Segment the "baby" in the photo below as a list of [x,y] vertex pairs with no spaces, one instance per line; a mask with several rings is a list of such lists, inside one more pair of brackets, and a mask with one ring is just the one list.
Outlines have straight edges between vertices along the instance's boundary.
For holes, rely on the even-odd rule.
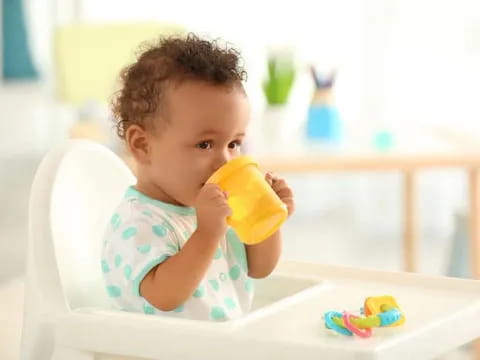
[[[105,245],[102,256],[102,265],[108,293],[118,308],[127,311],[192,319],[222,321],[235,318],[249,311],[254,292],[252,278],[262,278],[268,276],[276,266],[281,252],[281,236],[280,231],[257,245],[244,245],[225,221],[232,211],[227,203],[228,195],[216,185],[205,182],[220,167],[240,154],[249,119],[249,104],[242,82],[247,75],[239,65],[238,51],[190,34],[185,37],[165,38],[141,54],[135,63],[125,69],[121,75],[122,87],[113,103],[118,134],[126,143],[136,162],[137,183],[129,188],[112,218],[105,235]],[[294,209],[293,193],[284,180],[268,173],[266,180],[292,213]]]

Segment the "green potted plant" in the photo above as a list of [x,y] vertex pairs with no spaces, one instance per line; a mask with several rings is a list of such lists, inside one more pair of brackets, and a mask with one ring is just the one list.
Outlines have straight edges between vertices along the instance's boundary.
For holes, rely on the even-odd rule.
[[275,55],[270,55],[268,59],[268,70],[267,79],[264,81],[263,88],[268,104],[272,106],[279,105],[284,105],[287,103],[289,96],[295,77],[295,70],[292,57],[290,54],[277,54]]
[[293,56],[291,52],[276,52],[269,54],[267,61],[267,72],[266,77],[263,83],[263,90],[266,101],[266,107],[263,116],[263,127],[262,131],[265,144],[269,149],[281,150],[282,146],[289,134],[292,121],[288,104],[292,88],[295,80],[296,72]]

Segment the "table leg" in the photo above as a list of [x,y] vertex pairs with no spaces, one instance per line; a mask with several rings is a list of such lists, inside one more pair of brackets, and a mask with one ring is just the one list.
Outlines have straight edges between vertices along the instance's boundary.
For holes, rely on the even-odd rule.
[[[470,233],[469,240],[469,248],[471,269],[472,277],[475,279],[480,280],[480,209],[480,168],[475,168],[470,170],[469,185],[469,194],[470,198],[469,209],[469,229]],[[476,340],[473,347],[474,351],[474,360],[480,360],[480,340]]]
[[413,272],[417,270],[418,242],[417,240],[418,236],[418,232],[417,207],[416,202],[417,196],[416,191],[415,172],[408,170],[404,172],[404,269],[409,272]]

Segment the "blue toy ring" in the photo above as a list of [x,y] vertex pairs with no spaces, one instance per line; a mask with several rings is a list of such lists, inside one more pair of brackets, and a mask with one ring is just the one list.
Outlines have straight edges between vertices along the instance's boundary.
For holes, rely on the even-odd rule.
[[338,312],[333,311],[329,311],[324,314],[325,326],[329,329],[331,329],[343,335],[351,336],[353,335],[351,331],[347,329],[337,325],[332,319],[334,317],[342,317],[342,314]]

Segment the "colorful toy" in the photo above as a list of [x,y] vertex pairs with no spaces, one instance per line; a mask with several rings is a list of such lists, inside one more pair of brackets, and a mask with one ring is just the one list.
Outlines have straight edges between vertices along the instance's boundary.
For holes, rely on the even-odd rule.
[[351,336],[354,334],[363,338],[367,338],[371,336],[372,332],[371,328],[380,327],[392,327],[402,325],[405,321],[405,317],[393,296],[384,295],[386,296],[369,297],[365,299],[364,307],[360,311],[363,316],[357,316],[345,311],[342,313],[335,311],[327,311],[324,315],[325,326],[343,335]]
[[288,212],[286,206],[272,189],[265,179],[265,175],[259,170],[258,165],[253,159],[247,156],[239,156],[228,162],[220,168],[208,179],[207,183],[214,183],[220,186],[220,188],[228,194],[228,203],[232,210],[232,215],[226,219],[228,223],[234,228],[241,241],[247,244],[253,244],[261,242],[277,231],[282,224],[288,217]]

